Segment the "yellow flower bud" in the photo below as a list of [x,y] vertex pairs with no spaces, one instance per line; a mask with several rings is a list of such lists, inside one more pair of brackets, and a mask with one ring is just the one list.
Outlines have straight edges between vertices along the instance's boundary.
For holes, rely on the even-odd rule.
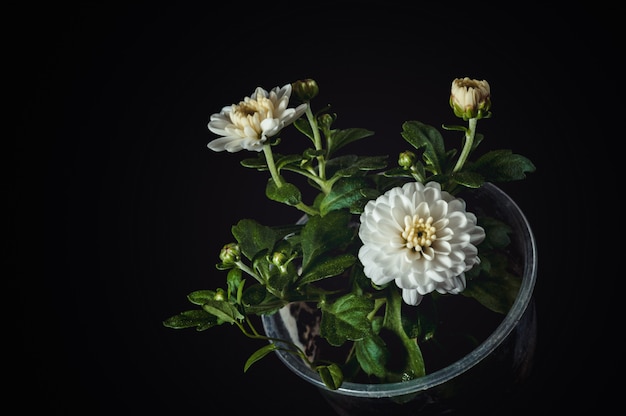
[[456,116],[464,120],[468,120],[474,118],[478,119],[488,117],[491,104],[490,97],[490,88],[489,83],[485,80],[477,80],[466,77],[456,79],[452,82],[450,98],[449,102]]

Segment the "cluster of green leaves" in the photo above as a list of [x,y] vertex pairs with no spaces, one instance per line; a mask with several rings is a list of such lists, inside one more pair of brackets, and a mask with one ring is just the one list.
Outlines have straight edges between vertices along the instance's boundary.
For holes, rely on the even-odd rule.
[[[480,188],[485,182],[500,183],[524,179],[527,173],[535,172],[536,167],[529,159],[508,149],[490,150],[474,161],[469,159],[459,170],[455,171],[458,149],[446,149],[443,136],[439,130],[434,127],[418,121],[406,121],[402,127],[402,137],[421,154],[421,159],[417,157],[411,166],[392,168],[384,173],[389,176],[411,177],[423,182],[432,181],[439,182],[444,190],[455,193],[464,188]],[[477,132],[471,144],[470,153],[474,153],[477,148],[484,138],[483,134]],[[462,147],[465,144],[467,128],[462,126],[444,126],[444,128],[463,132]]]
[[[372,136],[373,132],[362,128],[330,129],[336,117],[329,114],[323,114],[315,118],[325,145],[306,148],[302,153],[285,155],[274,152],[274,162],[277,170],[281,176],[281,186],[277,185],[274,179],[270,177],[266,190],[266,196],[271,200],[293,206],[304,203],[303,195],[307,193],[302,191],[294,184],[290,182],[281,174],[285,170],[306,178],[308,184],[318,194],[313,204],[317,214],[323,216],[332,211],[346,208],[353,213],[359,213],[366,202],[381,193],[372,186],[372,178],[367,174],[380,171],[387,167],[387,156],[360,156],[353,154],[336,155],[338,151],[353,142]],[[247,158],[240,162],[245,167],[265,171],[269,170],[268,162],[264,154],[260,154],[255,158]],[[314,143],[317,141],[310,124],[302,117],[294,122],[295,127]],[[272,145],[278,145],[278,141]]]

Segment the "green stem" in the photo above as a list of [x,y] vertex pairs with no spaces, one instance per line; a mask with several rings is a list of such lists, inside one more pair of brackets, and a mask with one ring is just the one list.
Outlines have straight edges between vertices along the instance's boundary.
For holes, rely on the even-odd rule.
[[265,284],[265,282],[250,268],[244,263],[240,261],[235,262],[235,263],[239,269],[253,277],[261,284]]
[[478,118],[470,118],[469,121],[469,126],[465,133],[465,139],[463,148],[458,160],[452,172],[457,172],[462,168],[468,157],[470,153],[472,148],[475,135],[476,127]]
[[[273,157],[273,153],[269,144],[265,144],[263,147],[263,151],[266,159],[266,162],[272,178],[278,189],[283,186],[283,183],[277,168]],[[295,207],[300,210],[309,215],[316,215],[320,212],[301,202],[297,204],[296,203]]]
[[402,325],[402,301],[401,292],[395,287],[390,286],[387,301],[387,305],[383,325],[386,328],[394,332],[400,339],[407,352],[407,360],[405,372],[412,378],[421,377],[425,375],[425,367],[423,357],[420,349],[415,339],[408,337]]
[[312,216],[319,215],[319,211],[301,202],[293,206],[310,216]]
[[273,180],[278,188],[282,187],[283,184],[275,164],[270,144],[264,144],[263,150],[266,160],[267,165],[271,174]]
[[[308,120],[311,127],[314,138],[313,140],[314,144],[316,150],[321,150],[323,149],[321,137],[317,121],[311,110],[310,104],[305,111]],[[317,157],[318,163],[318,175],[322,180],[326,180],[325,163],[325,156],[322,155]]]

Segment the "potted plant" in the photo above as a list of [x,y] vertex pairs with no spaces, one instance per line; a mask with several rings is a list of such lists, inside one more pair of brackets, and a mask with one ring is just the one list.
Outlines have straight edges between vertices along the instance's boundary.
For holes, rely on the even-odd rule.
[[[442,125],[444,132],[458,136],[459,146],[448,150],[441,130],[416,120],[404,122],[401,135],[410,148],[399,154],[394,165],[387,156],[358,155],[345,151],[375,133],[364,128],[334,129],[335,115],[328,106],[314,110],[312,103],[320,88],[311,78],[268,90],[258,87],[251,96],[212,115],[207,128],[219,136],[207,145],[214,152],[252,151],[256,157],[242,159],[241,165],[269,175],[265,194],[269,200],[291,206],[303,215],[299,222],[264,225],[248,217],[232,226],[233,241],[225,243],[216,268],[227,275],[222,287],[194,291],[187,296],[194,307],[163,320],[167,328],[205,330],[224,323],[236,327],[247,337],[260,342],[258,350],[244,362],[244,371],[269,354],[275,352],[290,369],[317,387],[339,414],[413,414],[418,410],[426,414],[480,406],[482,392],[504,398],[525,375],[532,360],[535,319],[532,295],[536,274],[537,257],[533,233],[518,205],[495,184],[522,179],[536,168],[530,160],[507,149],[477,151],[484,138],[477,128],[479,121],[491,117],[491,91],[488,81],[465,78],[453,79],[449,100],[453,112],[465,125]],[[294,127],[304,136],[301,153],[280,154],[281,133]],[[303,177],[307,190],[298,184],[291,177]],[[290,108],[292,93],[299,102]]]

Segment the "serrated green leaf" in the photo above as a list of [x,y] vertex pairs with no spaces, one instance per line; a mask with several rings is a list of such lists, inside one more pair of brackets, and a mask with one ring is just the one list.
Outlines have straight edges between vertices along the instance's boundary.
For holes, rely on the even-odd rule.
[[[411,174],[410,170],[402,168],[403,167],[395,167],[385,171],[383,174],[386,177],[394,177],[413,178]],[[420,162],[421,168],[421,173],[423,174],[424,173],[423,164],[422,166]]]
[[435,173],[443,173],[442,167],[445,161],[445,149],[443,137],[439,131],[433,127],[417,121],[407,121],[402,125],[403,130],[401,134],[405,140],[418,150],[423,149],[423,158],[429,162]]
[[285,167],[291,165],[295,165],[293,166],[298,167],[303,159],[301,155],[287,155],[283,156],[275,157],[275,164],[277,168],[279,171]]
[[216,292],[212,290],[200,290],[190,293],[186,298],[192,303],[196,305],[202,305],[208,301],[215,299]]
[[[360,171],[370,171],[384,169],[387,165],[387,156],[372,156],[370,157],[355,157],[349,165],[342,165],[342,168],[334,171],[333,176],[337,176],[350,177],[356,175]],[[329,170],[334,167],[331,163]]]
[[302,198],[300,190],[294,185],[287,182],[283,182],[282,186],[278,187],[273,179],[269,179],[266,188],[266,196],[271,200],[289,205],[294,206],[302,202]]
[[182,312],[163,321],[163,325],[168,328],[179,329],[190,328],[195,327],[199,331],[205,330],[218,324],[218,320],[216,316],[200,309],[195,309]]
[[502,149],[488,152],[482,156],[475,162],[468,166],[467,169],[481,174],[487,182],[505,182],[524,179],[527,173],[535,172],[536,168],[532,162],[527,158],[521,155],[512,153],[509,149]]
[[329,194],[322,199],[319,205],[319,209],[322,216],[324,216],[331,211],[350,207],[357,204],[362,200],[367,198],[368,191],[367,190],[372,188],[372,184],[364,178],[358,177],[354,177],[350,178],[343,178],[337,181]]
[[251,219],[241,219],[236,225],[232,227],[232,233],[240,247],[242,254],[249,259],[253,259],[259,252],[264,250],[268,251],[272,249],[277,240],[281,237],[273,228],[265,226]]
[[350,254],[341,254],[343,255],[334,256],[326,259],[320,262],[315,263],[313,267],[309,268],[306,274],[303,274],[297,283],[300,286],[317,281],[322,279],[339,275],[356,262],[356,257]]
[[351,293],[338,299],[331,303],[326,303],[322,305],[322,317],[320,327],[321,336],[325,338],[331,345],[340,346],[347,341],[356,341],[372,335],[371,323],[367,318],[367,314],[373,309],[374,303],[373,299],[365,298]]
[[330,211],[325,217],[317,216],[313,216],[309,218],[302,231],[301,236],[301,243],[303,255],[302,266],[304,274],[308,273],[309,269],[320,259],[322,255],[336,249],[341,248],[348,244],[354,236],[354,230],[348,226],[352,216],[347,211],[341,210]]
[[210,314],[214,315],[220,320],[224,322],[233,323],[244,318],[244,317],[239,311],[236,307],[227,301],[210,300],[202,305],[202,309]]
[[478,188],[482,186],[485,182],[484,178],[480,173],[474,172],[461,171],[455,173],[450,176],[450,179],[454,182],[469,188]]
[[343,130],[335,130],[331,131],[330,137],[327,138],[328,142],[328,157],[329,157],[338,150],[350,143],[364,138],[372,136],[374,132],[366,129],[360,128],[350,128]]

